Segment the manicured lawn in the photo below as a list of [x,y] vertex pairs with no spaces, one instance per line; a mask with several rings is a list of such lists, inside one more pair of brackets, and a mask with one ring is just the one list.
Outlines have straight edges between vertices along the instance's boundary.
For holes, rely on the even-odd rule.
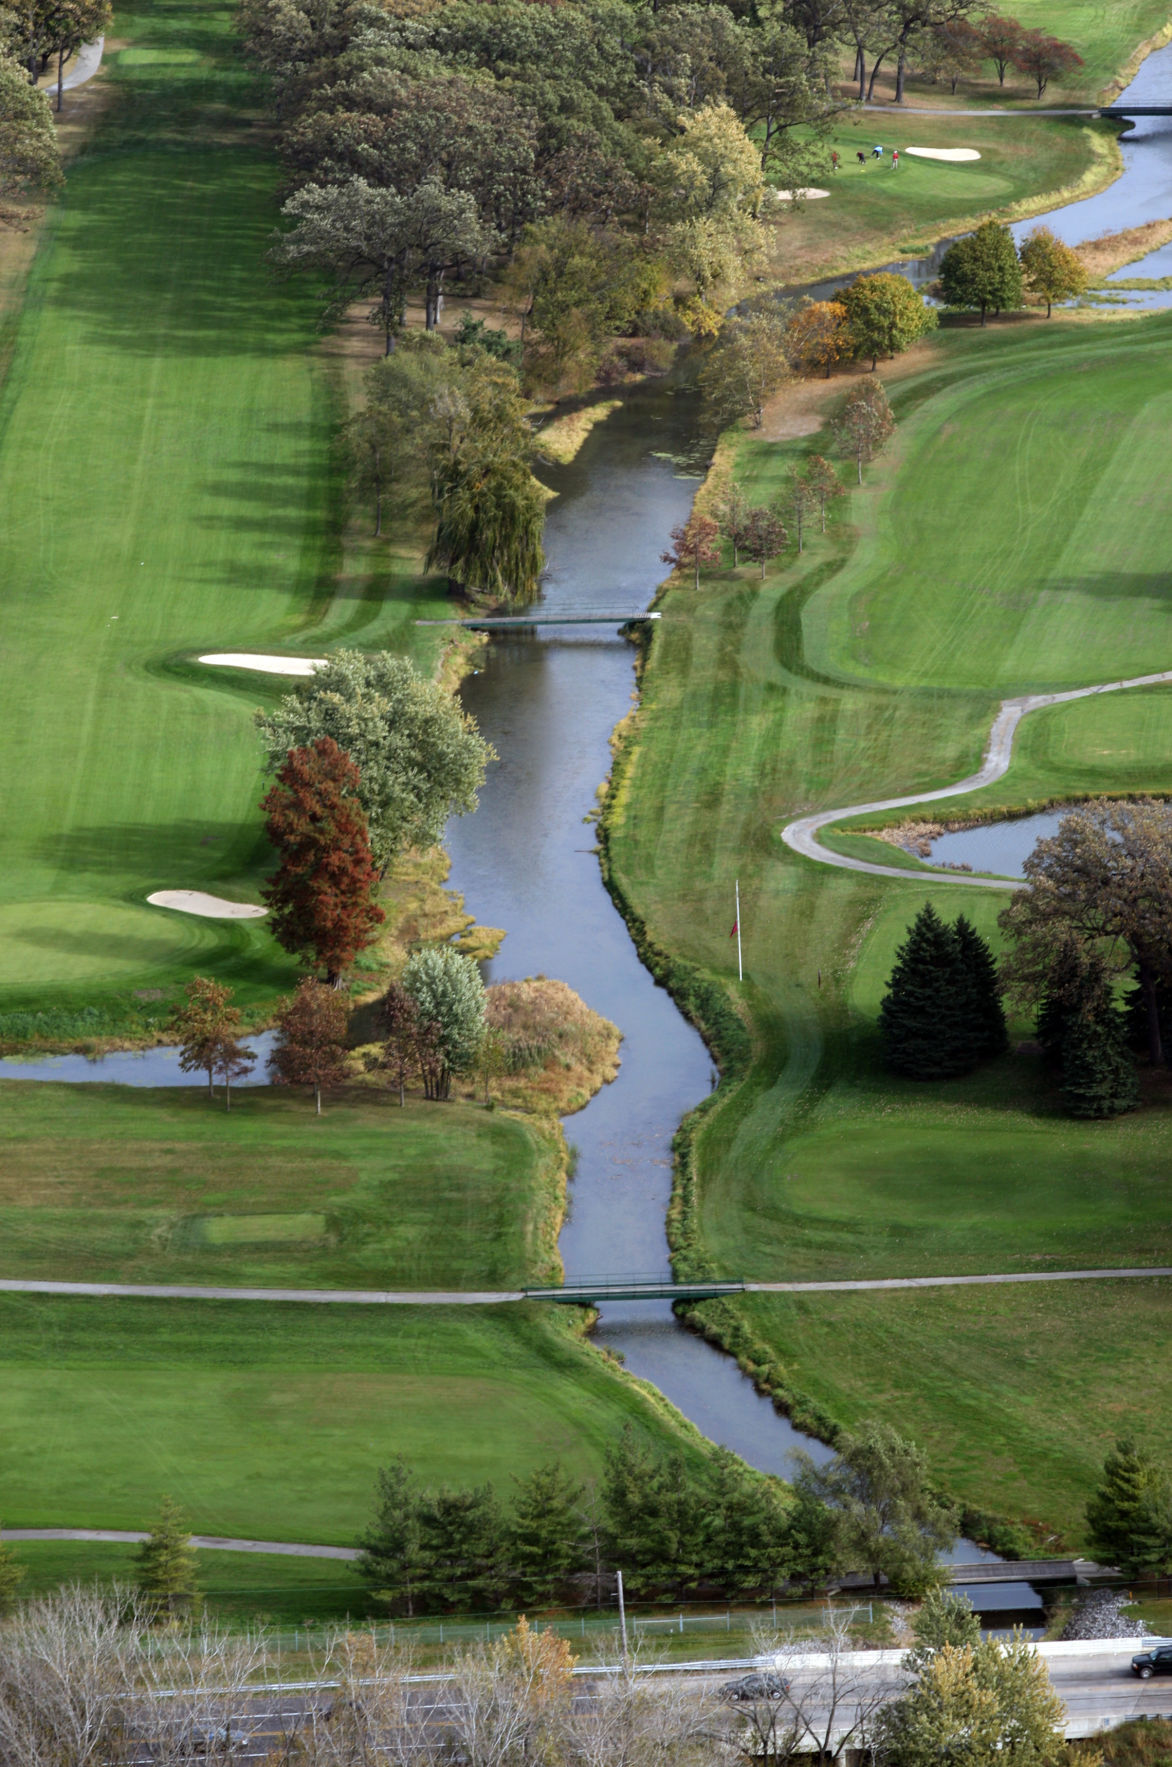
[[[207,648],[314,651],[345,636],[415,646],[416,583],[389,559],[373,579],[350,575],[340,547],[344,512],[330,450],[336,416],[333,367],[317,347],[318,294],[303,280],[279,281],[266,261],[276,210],[277,165],[259,140],[257,98],[223,13],[185,3],[119,15],[119,31],[135,48],[111,59],[117,100],[90,153],[76,164],[36,259],[10,371],[0,394],[0,549],[6,689],[0,708],[7,806],[0,880],[0,1007],[74,1008],[92,1001],[133,1014],[133,989],[166,986],[202,968],[238,985],[243,999],[270,998],[292,973],[263,930],[148,908],[145,895],[163,887],[198,887],[253,901],[266,863],[259,818],[259,753],[249,714],[275,683],[241,676],[226,679],[187,661]],[[428,664],[436,653],[430,636],[417,653]]]
[[328,1102],[320,1120],[302,1095],[264,1088],[240,1091],[229,1115],[198,1090],[8,1082],[0,1090],[0,1221],[4,1275],[58,1279],[288,1286],[445,1288],[508,1287],[554,1273],[553,1243],[563,1204],[559,1148],[534,1122],[468,1105],[434,1105],[412,1098],[404,1111],[389,1093],[353,1090]]
[[[1159,590],[1160,428],[1172,389],[1166,319],[1124,325],[1028,325],[943,332],[920,371],[892,381],[900,436],[831,529],[760,584],[752,570],[712,572],[701,593],[671,592],[646,671],[640,742],[612,820],[616,872],[658,942],[723,978],[750,1018],[756,1056],[749,1072],[703,1120],[696,1143],[699,1237],[713,1264],[759,1277],[915,1274],[1168,1262],[1164,1192],[1172,1125],[1158,1076],[1143,1112],[1112,1124],[1078,1124],[1061,1115],[1033,1057],[1008,1058],[970,1079],[927,1088],[890,1080],[878,1065],[875,1014],[896,945],[926,896],[950,916],[963,909],[993,936],[1004,897],[909,873],[907,883],[850,875],[795,858],[777,831],[797,812],[947,784],[975,770],[1000,696],[1172,667],[1172,640]],[[765,1302],[739,1303],[786,1365],[791,1382],[844,1420],[880,1414],[926,1440],[941,1471],[964,1497],[1071,1526],[1100,1388],[1084,1378],[1083,1342],[1046,1321],[1106,1317],[1101,1390],[1111,1350],[1150,1341],[1156,1306],[1144,1284],[1114,1290],[998,1290],[999,1299],[917,1298],[916,1309],[871,1298],[821,1332],[819,1301],[800,1313]],[[1009,778],[981,795],[987,808],[1088,790],[1165,788],[1172,691],[1151,690],[1047,711],[1026,724]],[[1172,1379],[1157,1356],[1111,1391],[1110,1431],[1170,1410]],[[830,449],[829,436],[783,445],[738,439],[738,473],[754,501],[768,500],[801,450]],[[1021,1444],[1048,1378],[1068,1396],[1045,1421],[1045,1451],[1035,1464]],[[740,877],[746,982],[738,989],[727,930],[736,875]],[[977,1397],[962,1419],[951,1391],[962,1377],[947,1347],[954,1320]],[[1020,1338],[1038,1320],[1036,1369],[1014,1389],[1031,1352]],[[1008,1318],[1021,1353],[1003,1353]],[[997,1396],[981,1384],[997,1368]]]
[[998,1288],[977,1291],[755,1298],[743,1304],[754,1326],[778,1348],[813,1395],[848,1426],[884,1420],[918,1440],[947,1484],[978,1505],[1042,1522],[1073,1548],[1085,1544],[1083,1509],[1116,1436],[1133,1433],[1164,1461],[1172,1450],[1172,1421],[1168,1385],[1160,1371],[1172,1282],[1143,1280],[1132,1283]]
[[[1167,26],[1169,16],[1163,0],[1017,0],[1011,12],[1027,29],[1041,29],[1074,45],[1086,64],[1069,83],[1094,94],[1125,66],[1139,44]],[[1042,102],[1054,102],[1049,93]]]
[[6,1526],[147,1526],[165,1492],[182,1505],[193,1532],[349,1544],[368,1518],[376,1470],[400,1453],[431,1483],[462,1484],[492,1480],[505,1494],[512,1474],[559,1457],[584,1479],[598,1475],[605,1447],[626,1424],[658,1441],[699,1442],[679,1431],[663,1404],[611,1371],[557,1310],[354,1307],[90,1300],[10,1296],[0,1298],[0,1485]]
[[[209,1550],[197,1551],[197,1582],[204,1597],[204,1611],[212,1617],[229,1620],[238,1614],[252,1620],[258,1617],[285,1626],[338,1621],[348,1614],[363,1615],[367,1612],[366,1588],[345,1561]],[[67,1582],[131,1585],[134,1581],[137,1546],[105,1542],[20,1541],[11,1548],[27,1572],[21,1586],[22,1597],[47,1593]]]
[[[1052,207],[1067,194],[1102,186],[1114,174],[1116,125],[1074,118],[924,116],[893,112],[843,115],[825,144],[825,175],[817,180],[830,196],[810,201],[793,214],[784,212],[777,228],[775,262],[779,276],[789,284],[899,257],[923,255],[938,237],[968,228],[988,214],[1029,213]],[[954,163],[908,158],[901,150],[911,146],[977,149],[980,161]],[[883,143],[887,154],[882,164],[869,158],[874,144]],[[830,149],[840,152],[841,172],[831,176]],[[901,148],[899,170],[892,170],[891,147]],[[860,150],[869,156],[864,167],[856,161]],[[909,95],[908,104],[922,103],[922,95]]]

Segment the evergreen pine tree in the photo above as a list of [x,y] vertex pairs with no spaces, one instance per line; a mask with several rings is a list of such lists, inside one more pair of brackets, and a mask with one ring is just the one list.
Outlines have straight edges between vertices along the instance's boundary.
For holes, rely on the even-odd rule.
[[20,1585],[27,1573],[27,1567],[16,1558],[10,1546],[0,1543],[0,1616],[9,1613],[15,1606]]
[[700,1572],[701,1581],[718,1585],[729,1597],[774,1588],[788,1576],[787,1516],[776,1481],[749,1470],[728,1448],[718,1447],[712,1455],[708,1488],[704,1504],[704,1525]]
[[1120,1439],[1105,1460],[1102,1482],[1086,1509],[1090,1548],[1102,1562],[1116,1566],[1129,1575],[1145,1572],[1166,1572],[1172,1561],[1172,1490],[1167,1477],[1150,1457],[1139,1451],[1132,1440]]
[[921,909],[896,955],[896,961],[879,1014],[886,1064],[894,1071],[916,1079],[942,1079],[967,1071],[974,1064],[967,998],[956,935],[952,927],[943,922],[929,902]]
[[1126,1046],[1121,1017],[1112,1007],[1094,1014],[1076,1013],[1069,1018],[1063,1038],[1061,1055],[1063,1100],[1069,1115],[1080,1118],[1108,1118],[1135,1109],[1140,1101],[1135,1059]]
[[136,1555],[136,1584],[158,1616],[172,1616],[197,1604],[199,1597],[196,1579],[197,1561],[180,1511],[170,1497],[164,1497],[157,1520]]
[[508,1568],[519,1602],[543,1607],[551,1603],[570,1578],[585,1567],[585,1521],[583,1511],[584,1490],[557,1461],[538,1468],[526,1479],[518,1480],[507,1536],[506,1551]]
[[964,980],[968,1029],[974,1060],[979,1062],[1004,1053],[1009,1044],[996,965],[989,945],[962,912],[954,923],[960,967]]
[[504,1521],[491,1484],[473,1488],[426,1493],[419,1508],[420,1543],[420,1606],[430,1612],[445,1609],[485,1610],[497,1606],[504,1592]]
[[405,1461],[400,1458],[378,1473],[375,1519],[358,1543],[361,1551],[357,1566],[359,1572],[372,1586],[376,1599],[393,1606],[395,1611],[411,1617],[414,1612],[421,1567],[419,1511],[421,1498],[417,1484]]

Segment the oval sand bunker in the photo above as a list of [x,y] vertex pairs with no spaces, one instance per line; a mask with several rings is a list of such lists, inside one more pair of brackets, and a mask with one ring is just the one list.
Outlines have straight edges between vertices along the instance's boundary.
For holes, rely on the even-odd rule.
[[272,655],[240,653],[213,653],[198,657],[201,664],[249,669],[256,671],[293,676],[309,676],[325,665],[326,658],[281,657]]
[[807,187],[794,190],[787,190],[777,189],[774,193],[776,199],[781,202],[789,202],[797,199],[808,200],[814,200],[830,196],[830,190],[814,187]]
[[909,147],[902,150],[905,155],[939,161],[956,162],[968,162],[979,161],[982,157],[979,151],[969,148],[944,148],[936,149],[916,147]]
[[147,897],[148,904],[210,918],[225,919],[255,919],[264,917],[268,911],[263,906],[232,902],[200,891],[184,890],[157,891]]

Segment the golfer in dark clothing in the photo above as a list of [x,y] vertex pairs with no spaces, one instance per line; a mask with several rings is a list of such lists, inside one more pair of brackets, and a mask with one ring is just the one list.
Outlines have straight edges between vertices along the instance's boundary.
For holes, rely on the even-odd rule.
[[866,162],[866,156],[863,150],[858,150],[856,156],[857,162],[860,164],[865,166]]

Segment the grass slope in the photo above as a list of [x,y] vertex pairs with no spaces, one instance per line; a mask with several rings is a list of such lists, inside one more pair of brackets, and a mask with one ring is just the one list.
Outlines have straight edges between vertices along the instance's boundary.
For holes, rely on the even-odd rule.
[[267,263],[278,171],[258,128],[256,97],[223,14],[184,3],[119,16],[133,47],[111,58],[116,100],[89,153],[71,168],[66,198],[52,217],[35,263],[0,408],[0,548],[8,686],[0,711],[7,788],[0,886],[0,1009],[104,1001],[111,1010],[133,1011],[133,989],[166,985],[204,966],[254,999],[286,984],[292,971],[261,927],[212,922],[147,907],[143,898],[158,887],[201,887],[232,898],[254,899],[265,861],[258,811],[260,764],[249,712],[275,683],[217,676],[186,661],[206,648],[317,650],[345,635],[406,641],[416,585],[382,566],[376,582],[342,573],[340,488],[329,451],[336,409],[332,366],[316,349],[317,295],[302,281],[279,281]]
[[605,1447],[627,1423],[646,1438],[672,1439],[697,1456],[700,1442],[677,1425],[664,1403],[611,1370],[555,1308],[389,1308],[95,1300],[8,1296],[0,1298],[0,1481],[6,1526],[143,1527],[167,1492],[181,1504],[193,1531],[228,1536],[349,1544],[368,1518],[377,1468],[404,1455],[427,1481],[462,1485],[490,1480],[507,1493],[511,1474],[560,1457],[584,1479],[598,1475]]
[[535,1121],[455,1103],[445,1108],[412,1100],[403,1111],[388,1093],[356,1089],[328,1102],[320,1120],[302,1095],[264,1088],[240,1091],[229,1116],[200,1090],[12,1083],[4,1084],[0,1133],[0,1229],[5,1277],[255,1286],[456,1288],[507,1287],[552,1274],[562,1207],[561,1148]]
[[[874,1015],[896,944],[925,896],[950,915],[963,909],[993,933],[1001,898],[910,875],[907,884],[833,871],[790,854],[778,828],[798,811],[943,785],[974,770],[1002,694],[1172,666],[1154,551],[1161,452],[1153,440],[1172,388],[1164,318],[1122,327],[1051,324],[942,333],[920,372],[892,383],[900,436],[833,531],[760,584],[751,570],[714,572],[700,596],[674,589],[652,643],[634,755],[610,810],[612,863],[655,940],[725,980],[751,1020],[755,1056],[747,1076],[704,1115],[696,1137],[696,1225],[710,1261],[754,1277],[871,1275],[1167,1261],[1161,1188],[1172,1146],[1172,1120],[1157,1104],[1120,1123],[1078,1125],[1065,1118],[1028,1061],[1007,1060],[971,1078],[928,1089],[890,1080],[877,1063]],[[974,1297],[922,1296],[909,1314],[873,1305],[875,1357],[847,1382],[855,1337],[808,1321],[846,1317],[832,1300],[803,1302],[803,1336],[773,1302],[738,1303],[803,1389],[846,1421],[866,1408],[929,1439],[937,1468],[966,1496],[996,1502],[1005,1412],[999,1389],[1014,1380],[1021,1419],[1045,1404],[1052,1381],[1078,1392],[1083,1341],[1064,1338],[1061,1322],[1089,1304],[1086,1291],[1012,1290]],[[1049,711],[1024,728],[1022,750],[1007,780],[982,794],[986,806],[1076,789],[1167,785],[1163,758],[1172,694],[1158,690]],[[1032,1485],[1028,1455],[1000,1500],[1074,1530],[1089,1454],[1084,1420],[1068,1407],[1048,1425],[1047,1466]],[[741,437],[737,472],[756,502],[773,495],[799,449]],[[1153,1362],[1142,1394],[1124,1377],[1112,1416],[1142,1424],[1172,1399],[1168,1378]],[[1152,1309],[1131,1286],[1112,1292],[1117,1344],[1143,1340]],[[1038,1350],[993,1379],[1006,1316],[1038,1323]],[[966,1393],[935,1373],[958,1311],[968,1320]],[[738,992],[726,933],[734,878],[739,871],[747,981]],[[892,1342],[900,1342],[899,1381],[872,1378]],[[994,1471],[973,1482],[974,1442]]]

